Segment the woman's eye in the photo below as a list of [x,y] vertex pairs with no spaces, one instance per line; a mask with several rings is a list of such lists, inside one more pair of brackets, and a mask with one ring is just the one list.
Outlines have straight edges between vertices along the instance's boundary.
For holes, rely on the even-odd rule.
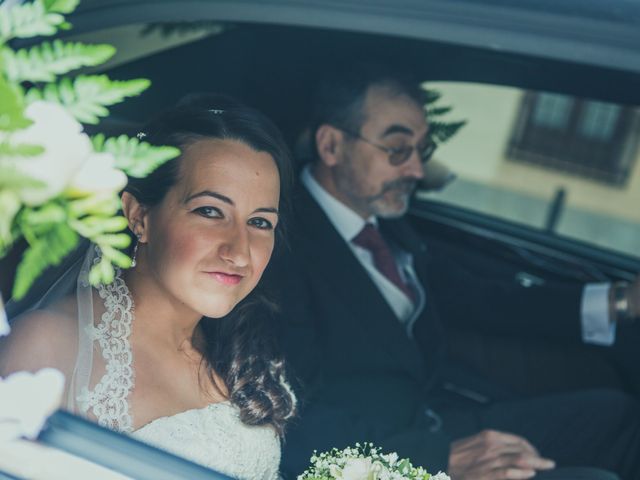
[[200,207],[195,209],[194,212],[204,217],[209,218],[222,218],[222,212],[218,209],[214,207],[208,206],[203,206],[205,207]]
[[253,218],[248,221],[248,224],[260,229],[266,230],[270,230],[273,229],[273,224],[265,218],[257,217],[258,218]]

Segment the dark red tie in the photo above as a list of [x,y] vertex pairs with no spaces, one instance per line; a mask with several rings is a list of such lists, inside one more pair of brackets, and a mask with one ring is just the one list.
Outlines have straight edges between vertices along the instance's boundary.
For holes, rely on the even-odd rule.
[[390,248],[382,236],[374,225],[367,223],[363,228],[352,240],[354,244],[367,250],[372,254],[375,267],[389,280],[395,285],[410,299],[415,303],[415,297],[413,292],[406,283],[404,283],[399,273],[395,259]]

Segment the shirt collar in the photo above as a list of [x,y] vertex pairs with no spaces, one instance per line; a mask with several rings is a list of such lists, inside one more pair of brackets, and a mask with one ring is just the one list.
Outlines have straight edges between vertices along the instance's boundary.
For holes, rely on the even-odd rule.
[[362,229],[366,223],[373,223],[377,228],[377,220],[375,216],[371,216],[367,221],[363,220],[358,214],[337,199],[321,186],[312,174],[308,164],[303,170],[301,176],[301,181],[315,200],[326,214],[329,219],[340,235],[345,241],[350,242]]

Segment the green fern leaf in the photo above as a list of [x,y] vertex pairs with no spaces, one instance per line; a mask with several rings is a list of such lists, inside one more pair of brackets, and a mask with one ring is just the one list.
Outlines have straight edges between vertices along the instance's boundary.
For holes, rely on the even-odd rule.
[[65,209],[63,206],[56,202],[49,202],[40,207],[34,208],[25,208],[21,214],[19,222],[22,227],[32,231],[37,228],[41,231],[47,231],[59,223],[64,223],[67,217]]
[[0,190],[13,191],[18,191],[25,188],[33,188],[46,187],[45,183],[41,181],[24,174],[24,173],[12,166],[0,164]]
[[30,245],[24,254],[16,273],[15,283],[13,288],[12,297],[17,300],[23,298],[33,283],[38,277],[47,267],[57,265],[74,249],[78,241],[78,235],[67,225],[62,223],[56,225]]
[[441,107],[437,107],[429,108],[427,111],[427,117],[428,119],[441,116],[446,114],[452,111],[452,107],[450,106],[439,106]]
[[466,120],[458,121],[447,121],[440,118],[451,112],[453,108],[450,106],[439,106],[433,105],[442,97],[441,93],[435,90],[425,89],[425,113],[427,122],[429,126],[429,138],[434,141],[437,145],[441,145],[450,139],[467,123]]
[[123,249],[129,247],[131,243],[131,238],[128,234],[124,233],[118,233],[114,234],[108,234],[97,236],[94,240],[96,244],[101,245],[107,245],[119,249]]
[[0,131],[13,131],[26,128],[33,122],[24,116],[24,100],[20,88],[10,84],[5,80],[4,76],[0,74],[0,104],[2,107],[0,110]]
[[59,28],[63,27],[65,23],[64,17],[55,11],[47,11],[42,0],[34,0],[32,3],[16,4],[9,7],[0,9],[0,44],[6,43],[9,40],[15,38],[28,38],[38,36],[49,36],[55,34]]
[[94,149],[99,152],[107,152],[112,154],[116,160],[115,166],[126,173],[130,177],[143,178],[160,166],[169,160],[176,157],[180,154],[180,150],[174,147],[164,146],[163,147],[153,146],[146,142],[141,142],[135,138],[130,138],[125,135],[111,138],[105,140],[103,135],[98,135],[93,138]]
[[92,195],[90,196],[71,201],[67,204],[69,215],[73,218],[80,218],[89,215],[113,216],[122,207],[118,197],[113,195],[104,196],[100,195]]
[[84,237],[92,239],[106,233],[117,233],[121,232],[127,227],[128,223],[126,218],[121,216],[111,217],[111,218],[100,215],[94,215],[79,219],[70,219],[69,223],[74,230]]
[[77,7],[79,3],[79,0],[44,0],[44,6],[48,12],[52,12],[66,14],[72,13]]
[[451,138],[467,123],[465,119],[464,121],[448,122],[431,122],[430,129],[430,137],[438,144],[442,144],[446,142]]
[[2,54],[4,61],[4,68],[8,78],[14,82],[28,81],[33,82],[50,82],[55,81],[56,75],[60,75],[84,66],[95,66],[103,63],[115,54],[115,48],[109,45],[86,45],[78,42],[72,43],[66,43],[58,40],[52,42],[45,42],[29,49],[21,49],[15,52],[7,48],[3,49]]
[[127,268],[131,267],[131,259],[127,255],[120,251],[106,244],[100,245],[100,247],[104,256],[109,259],[111,263],[122,268]]
[[0,162],[0,190],[11,190],[16,191],[25,188],[34,188],[46,186],[44,182],[33,178],[23,173],[14,167],[9,165],[2,165]]
[[425,89],[424,91],[425,97],[425,104],[428,106],[438,101],[441,97],[441,93],[438,91],[429,89]]
[[93,285],[97,285],[101,283],[108,284],[112,282],[115,276],[115,272],[110,260],[103,256],[102,260],[97,264],[92,267],[89,274],[89,282]]
[[16,145],[5,142],[0,144],[0,157],[30,157],[39,155],[44,152],[44,147],[39,145],[27,144],[20,144]]
[[38,99],[43,99],[62,104],[81,123],[95,124],[99,123],[99,117],[104,117],[108,115],[108,111],[106,107],[121,102],[127,97],[138,95],[150,85],[149,79],[137,79],[125,81],[112,81],[105,75],[96,75],[94,76],[77,76],[73,82],[69,78],[64,78],[58,83],[47,84],[42,90],[33,88],[28,91],[26,97],[28,103]]
[[3,258],[16,240],[22,236],[15,226],[13,220],[16,215],[22,206],[22,204],[17,194],[1,187],[0,185],[0,258]]

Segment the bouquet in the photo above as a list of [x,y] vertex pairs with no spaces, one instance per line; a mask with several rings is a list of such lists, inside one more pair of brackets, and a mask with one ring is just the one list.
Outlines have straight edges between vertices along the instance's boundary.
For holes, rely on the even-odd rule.
[[348,447],[343,450],[334,449],[320,454],[314,453],[310,460],[312,465],[296,478],[299,480],[331,480],[335,479],[348,480],[450,480],[449,476],[442,472],[433,475],[429,473],[423,467],[414,467],[408,459],[400,459],[397,453],[383,453],[371,443],[356,443],[354,447]]

